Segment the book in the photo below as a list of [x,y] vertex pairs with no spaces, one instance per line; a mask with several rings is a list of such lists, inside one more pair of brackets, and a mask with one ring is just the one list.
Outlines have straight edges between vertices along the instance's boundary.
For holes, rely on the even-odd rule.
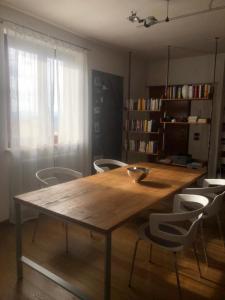
[[198,93],[198,98],[201,98],[202,96],[202,85],[200,83]]
[[208,123],[208,119],[206,118],[199,118],[198,121],[198,123],[203,124],[207,124]]
[[189,116],[188,119],[188,123],[196,123],[198,118],[197,116]]
[[208,86],[206,83],[204,86],[204,98],[208,98]]
[[152,120],[149,120],[148,123],[148,132],[151,132],[152,130]]

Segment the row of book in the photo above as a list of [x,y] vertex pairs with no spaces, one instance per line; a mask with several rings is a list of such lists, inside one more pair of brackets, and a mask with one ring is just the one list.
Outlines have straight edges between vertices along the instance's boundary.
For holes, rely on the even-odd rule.
[[193,123],[206,124],[208,123],[208,119],[206,118],[201,118],[197,116],[189,116],[188,119],[188,123]]
[[157,111],[161,109],[161,99],[156,99],[152,98],[150,99],[140,98],[136,100],[132,99],[130,99],[128,100],[128,104],[127,106],[129,110],[147,111]]
[[180,86],[176,85],[168,86],[165,92],[165,98],[170,99],[181,99],[185,98],[190,99],[207,99],[211,97],[212,89],[212,88],[211,84],[194,84],[190,85],[186,85]]
[[158,132],[158,125],[156,121],[157,120],[126,120],[126,124],[125,129],[130,131],[145,132]]
[[154,141],[150,141],[134,140],[130,140],[129,143],[129,150],[131,151],[147,153],[152,154],[157,154],[158,150],[158,142]]

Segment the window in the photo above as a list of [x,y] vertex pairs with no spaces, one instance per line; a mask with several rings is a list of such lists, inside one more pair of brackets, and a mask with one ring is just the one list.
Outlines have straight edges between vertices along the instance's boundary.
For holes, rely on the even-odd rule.
[[10,120],[10,139],[9,143],[10,147],[14,147],[26,149],[41,148],[57,145],[63,146],[68,145],[77,145],[83,141],[84,125],[84,114],[86,105],[86,87],[87,83],[86,74],[86,54],[82,51],[76,50],[65,47],[55,47],[35,39],[12,35],[7,35],[8,41],[8,49],[10,92],[10,102],[9,106]]
[[[84,174],[88,174],[90,165],[88,109],[87,74],[86,52],[65,43],[58,41],[8,22],[4,22],[0,27],[0,62],[4,62],[0,68],[1,76],[4,80],[4,92],[1,101],[1,113],[2,143],[10,148],[10,160],[5,163],[9,163],[10,177],[10,196],[12,196],[40,188],[35,177],[36,170],[57,166],[78,170]],[[22,211],[23,219],[33,218],[33,212],[27,209]],[[12,198],[11,205],[11,219],[14,220],[14,202]],[[5,88],[9,86],[9,94]]]

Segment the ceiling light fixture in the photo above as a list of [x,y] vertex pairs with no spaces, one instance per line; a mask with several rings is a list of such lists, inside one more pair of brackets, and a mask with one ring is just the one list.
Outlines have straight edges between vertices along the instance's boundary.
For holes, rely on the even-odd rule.
[[128,18],[129,21],[133,23],[135,23],[135,22],[140,24],[143,23],[143,26],[147,28],[157,23],[159,21],[153,16],[149,16],[145,18],[141,18],[137,16],[137,12],[135,11],[131,11],[131,15]]
[[131,15],[128,17],[129,21],[133,22],[131,23],[138,22],[139,22],[140,18],[137,16],[137,12],[135,11],[131,11]]
[[148,28],[156,24],[172,21],[174,21],[179,19],[183,19],[189,17],[191,17],[207,13],[214,11],[222,10],[225,9],[225,5],[216,7],[212,7],[213,3],[216,0],[210,0],[209,4],[207,9],[199,11],[192,13],[185,14],[178,16],[170,18],[169,17],[169,4],[170,0],[166,0],[167,2],[167,7],[166,18],[162,20],[158,20],[157,18],[153,16],[149,16],[145,18],[141,18],[138,16],[136,11],[131,11],[131,15],[127,19],[133,23],[136,22],[140,24],[141,23],[142,23],[141,27],[144,27]]
[[147,17],[143,20],[144,24],[143,23],[144,27],[146,27],[147,28],[157,23],[159,21],[153,16],[149,16]]

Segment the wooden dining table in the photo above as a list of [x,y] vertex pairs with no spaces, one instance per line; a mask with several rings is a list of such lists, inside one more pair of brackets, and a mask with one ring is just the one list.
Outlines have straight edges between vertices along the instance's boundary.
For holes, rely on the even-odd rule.
[[90,176],[34,191],[13,197],[15,201],[16,223],[16,242],[17,278],[22,280],[23,274],[23,263],[29,266],[80,298],[81,299],[90,299],[89,297],[68,282],[22,254],[21,206],[28,206],[33,208],[44,214],[55,217],[65,222],[78,224],[92,231],[96,231],[105,237],[104,280],[104,300],[109,300],[111,296],[111,237],[113,231],[144,211],[148,210],[155,204],[163,200],[171,199],[174,194],[178,193],[184,188],[195,182],[207,172],[203,169],[197,170],[173,166],[169,166],[153,163],[139,163],[134,166],[139,166],[146,167],[150,169],[148,176],[140,183],[133,183],[127,172],[127,167],[118,168],[110,171]]

